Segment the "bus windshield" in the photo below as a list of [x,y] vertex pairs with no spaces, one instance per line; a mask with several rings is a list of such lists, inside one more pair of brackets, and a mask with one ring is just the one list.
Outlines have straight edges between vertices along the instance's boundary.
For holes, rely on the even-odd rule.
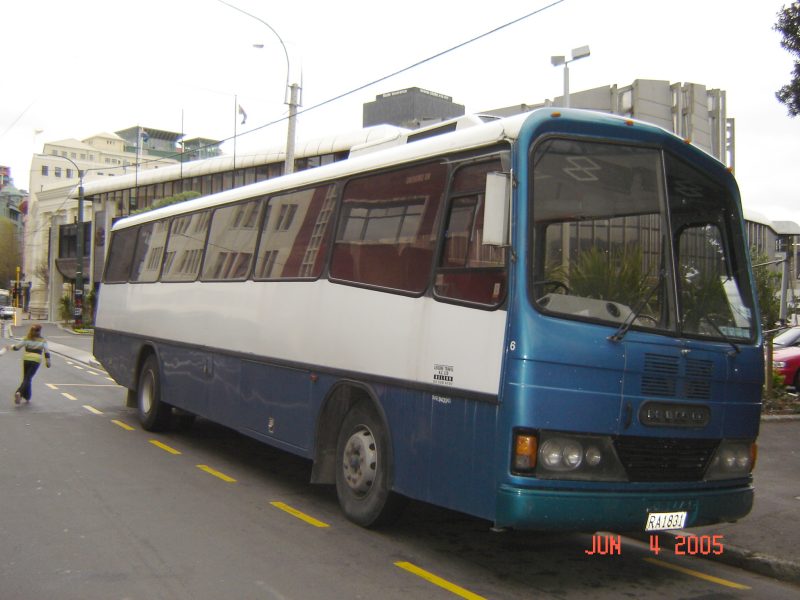
[[587,320],[687,336],[741,341],[753,339],[753,310],[742,240],[737,238],[736,203],[727,189],[687,164],[659,149],[579,140],[551,139],[539,145],[533,154],[532,202],[534,255],[531,288],[535,304],[543,312],[574,319]]

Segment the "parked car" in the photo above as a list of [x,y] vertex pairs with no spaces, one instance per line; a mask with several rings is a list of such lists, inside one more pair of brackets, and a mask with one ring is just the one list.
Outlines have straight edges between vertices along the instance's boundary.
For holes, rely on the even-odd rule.
[[800,326],[796,326],[785,330],[773,338],[773,345],[775,349],[783,347],[800,347]]
[[796,390],[800,390],[800,347],[794,346],[788,346],[786,347],[776,347],[773,354],[773,369],[783,377],[785,385],[794,387]]
[[2,306],[0,309],[0,319],[14,319],[14,311],[15,309],[11,306]]

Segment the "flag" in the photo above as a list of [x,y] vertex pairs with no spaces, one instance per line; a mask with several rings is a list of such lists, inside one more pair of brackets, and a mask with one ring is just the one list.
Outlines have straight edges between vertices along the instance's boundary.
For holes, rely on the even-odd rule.
[[241,125],[243,125],[246,123],[247,115],[241,105],[238,105],[238,112],[242,117]]

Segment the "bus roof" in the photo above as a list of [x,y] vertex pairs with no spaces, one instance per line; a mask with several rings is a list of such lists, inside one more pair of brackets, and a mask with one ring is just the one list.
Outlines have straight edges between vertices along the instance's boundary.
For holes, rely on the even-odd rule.
[[[544,118],[551,115],[556,116],[565,111],[548,107],[504,118],[485,118],[478,116],[462,117],[426,128],[411,131],[394,128],[393,134],[352,146],[352,158],[208,195],[128,217],[120,220],[114,226],[114,230],[157,219],[217,206],[258,195],[275,193],[320,182],[349,176],[373,169],[402,164],[450,152],[474,149],[517,138],[524,122],[534,115]],[[630,119],[611,114],[577,109],[568,110],[573,114],[595,119],[599,122],[632,122]],[[673,136],[670,132],[652,124],[636,121],[637,125]],[[429,130],[444,129],[442,134],[423,135]],[[116,185],[109,189],[118,189],[121,178],[117,177]],[[455,125],[450,129],[444,130],[449,125]],[[138,182],[143,183],[141,173]]]

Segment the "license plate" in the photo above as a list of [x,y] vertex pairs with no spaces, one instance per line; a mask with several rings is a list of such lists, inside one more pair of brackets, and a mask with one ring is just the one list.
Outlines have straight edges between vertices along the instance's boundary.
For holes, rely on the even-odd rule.
[[687,515],[687,511],[678,511],[680,512],[648,513],[645,531],[653,531],[677,529],[682,529],[685,525]]

